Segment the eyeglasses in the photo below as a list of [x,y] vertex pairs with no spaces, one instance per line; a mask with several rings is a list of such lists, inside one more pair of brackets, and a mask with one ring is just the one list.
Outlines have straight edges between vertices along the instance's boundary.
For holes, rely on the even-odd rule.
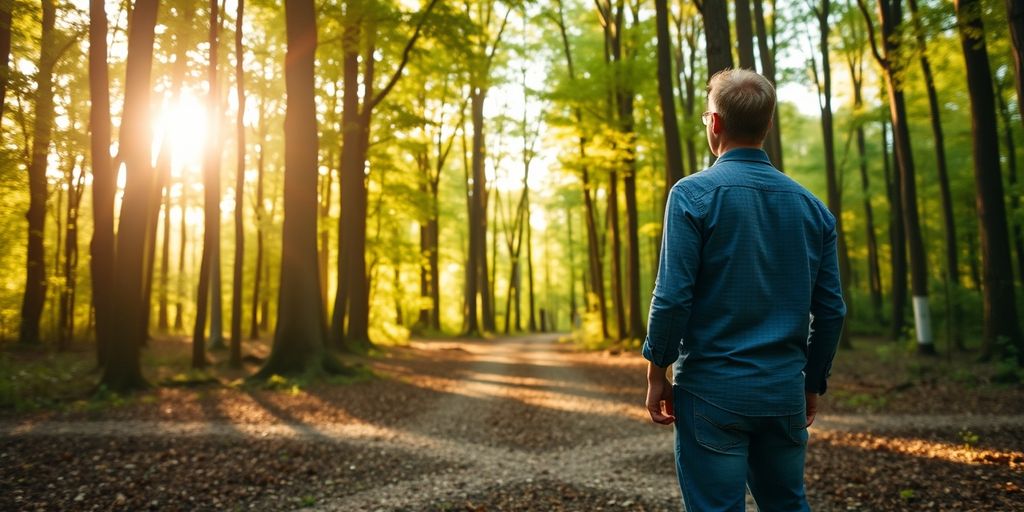
[[706,126],[710,125],[711,121],[712,118],[715,113],[716,112],[706,111],[701,114],[701,119],[704,125],[705,126]]

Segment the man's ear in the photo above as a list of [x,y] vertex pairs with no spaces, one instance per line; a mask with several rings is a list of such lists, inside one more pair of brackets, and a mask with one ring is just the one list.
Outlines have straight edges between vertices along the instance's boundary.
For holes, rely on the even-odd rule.
[[719,135],[721,134],[724,128],[722,122],[720,115],[716,112],[712,113],[711,129],[714,134]]

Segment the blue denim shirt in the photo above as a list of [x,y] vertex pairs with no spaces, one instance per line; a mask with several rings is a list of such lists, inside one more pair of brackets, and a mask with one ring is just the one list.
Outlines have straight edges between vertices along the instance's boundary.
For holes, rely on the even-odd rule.
[[794,415],[804,409],[804,391],[823,393],[846,313],[838,272],[836,221],[825,205],[799,184],[773,167],[764,151],[740,147],[722,155],[712,167],[678,181],[671,189],[666,207],[659,267],[649,315],[648,335],[643,347],[643,357],[663,368],[675,363],[675,384],[720,408],[748,416]]

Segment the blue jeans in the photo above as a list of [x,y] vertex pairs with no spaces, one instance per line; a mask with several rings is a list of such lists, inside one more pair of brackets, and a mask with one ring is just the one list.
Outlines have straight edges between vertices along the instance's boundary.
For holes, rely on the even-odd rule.
[[803,483],[804,460],[808,436],[805,413],[783,416],[757,417],[740,415],[718,408],[675,385],[673,390],[676,419],[676,468],[685,507],[688,512],[727,511],[744,511],[747,487],[762,512],[809,511]]

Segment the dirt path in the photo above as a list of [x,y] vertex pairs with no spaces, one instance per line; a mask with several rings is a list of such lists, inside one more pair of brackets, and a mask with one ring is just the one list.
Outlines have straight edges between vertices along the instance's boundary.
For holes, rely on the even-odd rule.
[[[145,405],[116,419],[33,418],[0,423],[0,497],[1,509],[63,508],[88,510],[113,508],[196,509],[437,510],[680,510],[672,463],[672,429],[649,424],[642,409],[643,361],[633,355],[579,354],[549,335],[485,341],[422,341],[377,363],[377,371],[391,377],[333,395],[317,389],[296,400],[296,413],[286,413],[288,402],[254,395],[253,400],[273,413],[271,420],[259,415],[213,419],[206,417],[169,421],[151,415]],[[811,437],[823,439],[830,451],[855,450],[860,441],[899,455],[902,448],[885,447],[884,440],[894,436],[921,438],[921,432],[944,432],[918,442],[898,460],[914,466],[929,458],[996,471],[991,478],[1022,487],[1020,446],[986,451],[993,459],[987,462],[977,450],[960,453],[941,435],[973,429],[992,439],[990,432],[1022,432],[1024,416],[863,416],[823,414],[817,421]],[[224,469],[215,463],[257,467],[300,473],[294,480],[270,472],[264,477],[219,475]],[[808,483],[816,510],[845,509],[851,505],[828,492],[815,495],[813,474]],[[89,472],[112,475],[100,484],[88,480]],[[54,464],[65,466],[46,481],[46,466]],[[817,448],[812,444],[808,473],[813,472]],[[880,446],[871,432],[889,432]],[[180,457],[199,450],[208,458]],[[67,442],[74,448],[53,448]],[[152,487],[162,481],[169,489]]]

